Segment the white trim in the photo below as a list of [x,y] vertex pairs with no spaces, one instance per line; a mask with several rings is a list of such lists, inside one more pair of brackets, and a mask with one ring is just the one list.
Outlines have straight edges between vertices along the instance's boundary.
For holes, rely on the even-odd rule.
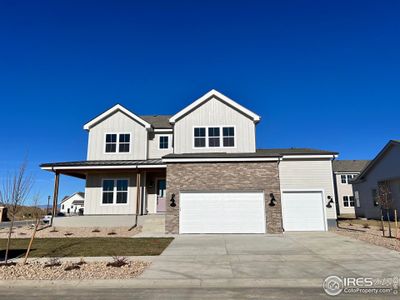
[[256,161],[277,161],[280,159],[277,157],[247,157],[243,158],[170,158],[162,159],[163,164],[164,163],[172,162],[235,162]]
[[[118,206],[124,206],[129,204],[129,194],[130,182],[129,178],[102,178],[102,182],[101,199],[100,206],[113,206],[111,205]],[[127,202],[125,203],[116,203],[117,197],[117,188],[116,181],[118,181],[119,180],[126,180],[128,181],[127,190]],[[113,203],[103,203],[103,197],[104,189],[103,191],[104,181],[106,180],[110,180],[114,181],[113,194]]]
[[219,92],[213,89],[207,93],[182,110],[180,111],[169,119],[170,123],[175,123],[179,118],[193,110],[214,96],[220,100],[225,103],[246,115],[251,118],[254,122],[259,122],[261,117],[256,114],[245,108],[236,102]]
[[165,164],[161,165],[119,165],[99,166],[71,166],[41,167],[42,170],[50,170],[48,171],[57,170],[78,170],[83,169],[81,170],[98,169],[128,169],[149,168],[166,168]]
[[290,155],[286,154],[281,157],[284,159],[313,159],[328,158],[332,159],[337,157],[337,155],[330,154],[326,155],[317,155],[313,154],[307,155]]
[[[237,134],[236,125],[209,125],[199,126],[196,125],[192,126],[192,148],[193,150],[210,149],[236,149],[237,147]],[[220,130],[220,134],[219,138],[220,142],[220,146],[218,147],[210,147],[209,144],[209,140],[208,129],[210,128],[219,128]],[[195,147],[195,139],[194,132],[195,128],[205,128],[206,133],[205,138],[206,142],[205,147]],[[223,128],[228,128],[233,126],[234,130],[234,137],[233,135],[234,141],[234,146],[223,146]]]
[[[322,195],[323,214],[324,220],[324,231],[328,231],[327,211],[326,204],[327,206],[327,203],[325,199],[326,195],[325,194],[325,189],[281,189],[281,198],[283,198],[283,193],[287,193],[304,192],[320,192]],[[283,201],[281,199],[282,213],[282,219],[283,217],[283,212],[285,208],[284,205]],[[283,224],[283,219],[282,221],[282,226]],[[336,200],[332,198],[334,201]],[[330,201],[329,199],[328,203]],[[333,205],[332,208],[334,208]]]
[[[104,133],[103,150],[103,154],[107,155],[112,154],[131,154],[132,152],[132,145],[133,147],[132,138],[133,134],[130,132],[106,132]],[[106,152],[106,137],[107,135],[111,135],[113,134],[117,135],[116,144],[116,152]],[[129,136],[129,152],[119,152],[119,143],[120,145],[119,139],[121,134],[128,134]],[[124,144],[126,144],[125,142]]]
[[[167,149],[167,151],[171,149],[171,142],[170,135],[165,135],[159,134],[161,135],[157,135],[158,139],[158,150],[162,151],[166,151]],[[167,137],[168,141],[167,143],[168,147],[166,148],[160,148],[160,138],[162,137]]]
[[171,129],[154,129],[154,132],[157,133],[172,133],[173,131],[172,127]]
[[92,120],[85,124],[83,128],[86,130],[88,130],[96,124],[117,111],[120,111],[124,113],[142,125],[147,129],[151,129],[151,125],[147,122],[138,116],[131,112],[120,104],[116,104],[116,105],[112,107]]

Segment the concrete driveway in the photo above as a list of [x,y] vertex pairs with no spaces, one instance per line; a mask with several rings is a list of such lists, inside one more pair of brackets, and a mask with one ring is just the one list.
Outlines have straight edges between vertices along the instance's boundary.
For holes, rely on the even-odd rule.
[[302,285],[309,286],[320,286],[323,279],[330,275],[345,276],[356,276],[381,277],[400,276],[400,253],[329,232],[323,233],[287,233],[283,235],[186,235],[178,236],[164,252],[153,263],[140,278],[158,280],[172,279],[176,282],[200,281],[202,286],[258,286],[285,286]]

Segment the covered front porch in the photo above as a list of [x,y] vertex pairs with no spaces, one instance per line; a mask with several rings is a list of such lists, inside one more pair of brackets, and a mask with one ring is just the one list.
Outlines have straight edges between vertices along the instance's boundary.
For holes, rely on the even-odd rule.
[[[143,216],[154,216],[147,219],[159,225],[164,221],[164,214],[166,210],[166,167],[161,160],[129,161],[112,160],[114,161],[85,161],[42,164],[40,168],[55,173],[52,212],[53,217],[50,225],[66,227],[110,227],[142,225],[146,220]],[[57,211],[59,195],[59,184],[61,175],[71,176],[85,180],[85,195],[83,216],[69,217],[57,217]]]

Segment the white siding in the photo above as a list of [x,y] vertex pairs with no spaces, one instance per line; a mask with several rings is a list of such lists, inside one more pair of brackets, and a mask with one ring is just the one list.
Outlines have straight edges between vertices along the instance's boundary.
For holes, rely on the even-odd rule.
[[[327,204],[328,200],[327,197],[330,196],[335,200],[332,170],[332,164],[331,160],[284,160],[280,162],[279,167],[281,190],[322,190],[324,197],[324,204]],[[326,208],[326,215],[328,219],[336,219],[336,212],[335,203],[333,203],[331,208]]]
[[[97,174],[87,175],[85,194],[85,208],[84,215],[105,215],[120,214],[124,215],[136,213],[136,173],[115,173],[111,174],[103,173]],[[129,180],[128,195],[128,204],[110,204],[102,205],[102,179],[119,179],[121,178]]]
[[[149,143],[148,154],[149,159],[155,159],[160,158],[170,153],[172,153],[173,149],[172,150],[173,137],[172,133],[156,133],[149,139]],[[162,136],[168,136],[169,138],[169,148],[167,149],[159,149],[159,137]]]
[[[211,98],[211,99],[176,122],[174,126],[174,153],[213,152],[255,152],[255,125],[253,121],[239,112],[215,98]],[[236,144],[234,148],[193,148],[193,128],[197,126],[214,126],[235,125],[235,130]]]
[[[145,160],[147,155],[147,130],[140,124],[123,113],[118,111],[89,130],[88,151],[87,160]],[[131,140],[130,153],[105,153],[105,133],[131,133]]]
[[344,183],[341,182],[341,175],[354,174],[354,175],[359,173],[356,172],[352,173],[350,172],[346,172],[348,173],[338,173],[334,174],[336,182],[337,192],[339,207],[340,214],[354,214],[355,212],[354,207],[345,207],[343,204],[343,197],[346,196],[354,196],[352,184]]

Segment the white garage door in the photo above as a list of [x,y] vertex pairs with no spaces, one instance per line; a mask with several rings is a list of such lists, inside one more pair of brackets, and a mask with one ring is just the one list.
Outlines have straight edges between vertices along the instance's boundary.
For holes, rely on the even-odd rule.
[[322,192],[282,192],[282,207],[283,227],[285,231],[325,231],[325,222],[323,201]]
[[250,192],[242,193],[238,192],[224,193],[211,193],[180,193],[180,233],[265,233],[265,219],[264,196],[263,192]]

